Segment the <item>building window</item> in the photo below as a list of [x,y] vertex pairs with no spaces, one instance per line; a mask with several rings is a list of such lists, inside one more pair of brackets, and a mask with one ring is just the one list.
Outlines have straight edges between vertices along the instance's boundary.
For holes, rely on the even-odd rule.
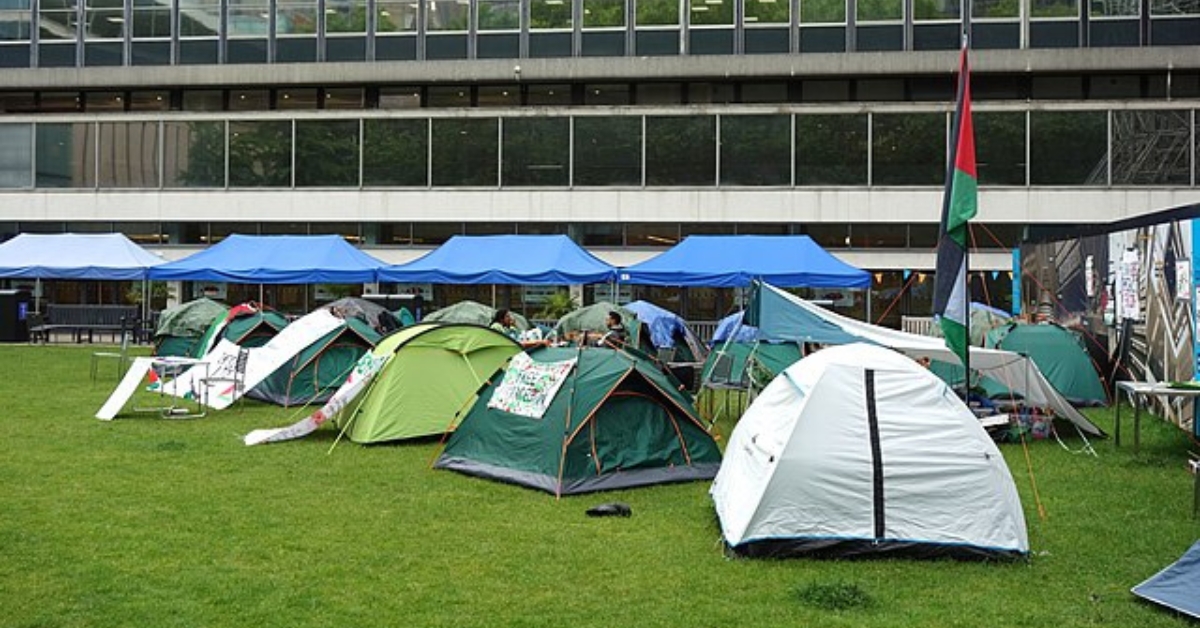
[[[324,10],[325,30],[327,34],[337,34],[342,33],[361,34],[366,32],[367,2],[363,0],[326,0]],[[388,5],[383,2],[377,3],[377,16],[381,18]],[[382,31],[379,27],[381,23],[377,21],[377,30]]]
[[939,113],[907,113],[903,114],[875,114],[872,118],[872,185],[936,185],[944,183],[946,158],[946,115]]
[[459,119],[433,119],[433,169],[433,185],[453,187],[480,186],[491,187],[498,185],[498,118],[481,118]]
[[1151,0],[1151,15],[1156,16],[1179,16],[1188,15],[1193,16],[1200,15],[1200,0]]
[[276,109],[285,110],[312,110],[318,108],[318,90],[315,88],[290,88],[278,90],[276,94]]
[[461,2],[457,0],[427,0],[426,28],[431,31],[460,31],[464,32],[468,30],[469,6],[467,2]]
[[428,185],[428,149],[429,121],[425,119],[368,119],[363,121],[363,186],[386,186],[423,187]]
[[39,188],[94,188],[96,183],[96,131],[93,123],[40,123],[35,126],[36,141],[36,165],[35,186]]
[[292,179],[292,123],[288,121],[230,121],[229,126],[229,186],[234,187],[290,187]]
[[98,185],[102,188],[159,188],[158,149],[158,122],[99,123],[99,168]]
[[477,22],[479,31],[514,31],[520,29],[520,0],[476,0],[477,4],[478,16]]
[[220,19],[220,0],[193,0],[181,4],[179,11],[180,17],[179,29],[181,38],[215,38],[218,34],[218,26]]
[[31,37],[31,26],[32,14],[30,0],[7,0],[0,10],[0,24],[4,24],[0,29],[0,42],[29,41]]
[[771,186],[787,185],[791,184],[791,116],[784,115],[758,116],[722,116],[720,130],[721,165],[720,170],[721,185]]
[[234,4],[230,4],[228,8],[228,18],[227,35],[232,38],[243,37],[264,38],[269,34],[270,16],[270,3],[265,0],[247,0]]
[[857,3],[857,10],[856,17],[859,22],[895,22],[903,19],[904,15],[903,0],[862,0]]
[[574,21],[572,15],[572,2],[568,0],[532,0],[530,11],[530,30],[547,30],[568,29],[572,28]]
[[636,0],[636,18],[638,26],[666,26],[679,24],[679,0]]
[[1183,110],[1165,110],[1161,111],[1113,111],[1112,117],[1112,185],[1163,185],[1186,186],[1190,185],[1190,112]]
[[33,133],[33,124],[25,123],[23,124],[0,124],[0,188],[27,188],[32,185],[33,161],[32,141]]
[[134,2],[132,6],[133,27],[132,34],[133,39],[169,39],[172,33],[171,22],[171,12],[169,3],[164,4],[154,3],[141,4]]
[[163,127],[164,167],[164,188],[220,188],[225,186],[225,171],[226,149],[225,123],[221,121],[165,121]]
[[1107,113],[1103,111],[1030,111],[1030,185],[1105,185],[1107,181],[1106,165],[1107,153]]
[[845,0],[808,0],[800,2],[800,16],[802,24],[846,24],[846,7]]
[[642,131],[641,118],[632,116],[618,117],[588,117],[574,118],[574,186],[608,186],[637,185],[641,184],[642,158]]
[[655,116],[646,118],[646,186],[707,186],[716,184],[716,123],[716,116]]
[[376,33],[393,33],[412,32],[416,31],[418,15],[417,10],[417,3],[407,0],[376,0]]
[[796,170],[795,177],[796,185],[804,186],[835,185],[865,185],[867,181],[868,150],[867,141],[867,114],[822,114],[822,115],[796,115]]
[[359,182],[359,120],[297,120],[295,124],[295,162],[296,166],[295,185],[299,187],[357,187]]
[[508,118],[503,121],[503,143],[502,186],[565,186],[569,184],[570,127],[568,118],[523,118]]
[[85,0],[85,39],[89,40],[120,39],[124,37],[124,20],[123,9],[120,2],[115,4],[106,0]]
[[584,15],[583,20],[584,29],[624,27],[626,23],[625,8],[626,4],[624,0],[583,0]]
[[691,25],[733,25],[733,0],[690,0],[689,5]]
[[978,112],[973,114],[973,121],[975,133],[978,180],[980,185],[1025,185],[1026,155],[1025,145],[1026,129],[1026,114],[1022,112]]
[[785,25],[790,23],[790,2],[786,0],[745,0],[743,11],[745,24],[778,24]]
[[74,40],[76,36],[77,12],[77,0],[43,0],[39,5],[39,38],[43,41],[66,40]]
[[1078,0],[1032,0],[1031,17],[1036,18],[1071,18],[1078,17],[1079,13],[1079,7]]

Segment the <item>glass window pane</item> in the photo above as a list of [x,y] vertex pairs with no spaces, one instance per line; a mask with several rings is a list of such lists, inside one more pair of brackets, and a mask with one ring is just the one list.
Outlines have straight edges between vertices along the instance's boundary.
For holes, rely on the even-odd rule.
[[930,21],[939,20],[958,20],[960,13],[960,2],[946,2],[939,0],[914,0],[913,7],[914,18],[917,20],[926,20]]
[[517,30],[520,26],[520,0],[477,0],[478,22],[478,29],[482,31]]
[[32,14],[30,0],[4,0],[0,5],[0,41],[28,41],[31,36],[31,26]]
[[498,118],[482,118],[478,119],[433,119],[433,186],[496,186],[498,182]]
[[1112,185],[1175,185],[1186,186],[1190,184],[1190,131],[1189,112],[1185,110],[1168,111],[1114,111],[1112,125]]
[[30,187],[32,183],[33,164],[32,139],[33,129],[32,124],[0,124],[0,188],[19,188]]
[[679,83],[642,83],[636,85],[636,97],[638,105],[662,105],[681,104],[683,100],[683,85]]
[[1094,1],[1089,4],[1090,17],[1135,17],[1140,15],[1140,0],[1104,0],[1102,1]]
[[972,19],[982,19],[991,18],[995,19],[1004,18],[1015,18],[1019,17],[1019,10],[1020,6],[1019,2],[1012,0],[972,0]]
[[526,97],[527,104],[535,106],[539,105],[548,106],[552,105],[563,106],[570,105],[572,101],[571,88],[568,84],[535,84],[527,86]]
[[469,107],[471,103],[471,99],[470,86],[432,86],[428,88],[427,106],[432,107]]
[[716,145],[716,116],[656,116],[646,118],[646,184],[650,186],[657,185],[715,185]]
[[857,5],[857,20],[862,21],[896,21],[903,18],[903,0],[860,0]]
[[873,116],[872,151],[872,184],[877,185],[933,185],[944,184],[946,163],[946,115],[939,113],[909,113],[905,114],[877,114]]
[[121,92],[87,92],[84,99],[85,110],[91,112],[121,112],[125,110],[124,94]]
[[396,87],[394,88],[380,88],[379,93],[379,101],[378,105],[380,109],[404,109],[419,108],[421,105],[421,88],[417,87]]
[[575,132],[574,151],[574,185],[582,186],[639,185],[641,181],[642,130],[640,117],[577,117],[574,121]]
[[1151,14],[1156,16],[1163,15],[1200,15],[1200,0],[1151,0]]
[[362,109],[364,101],[364,93],[362,88],[326,88],[324,91],[324,109]]
[[846,5],[845,0],[805,0],[800,3],[800,16],[802,24],[841,23],[846,23]]
[[427,186],[428,119],[369,119],[364,121],[363,138],[363,186]]
[[151,38],[169,38],[171,34],[171,15],[170,4],[151,3],[141,4],[135,1],[132,8],[133,26],[132,36],[136,39]]
[[733,21],[733,0],[690,0],[690,22],[694,25],[731,25]]
[[205,38],[217,36],[220,17],[220,0],[179,0],[179,10],[180,20],[179,29],[181,37]]
[[140,91],[130,93],[129,111],[166,111],[170,109],[170,93],[166,91]]
[[159,187],[158,164],[158,122],[122,122],[118,123],[100,123],[99,128],[99,186],[119,188],[155,188]]
[[978,180],[980,185],[1025,185],[1025,126],[1026,114],[1022,112],[977,112],[973,114],[975,134]]
[[637,0],[636,5],[636,18],[638,26],[657,25],[677,25],[679,21],[679,0]]
[[296,171],[295,186],[300,187],[357,187],[359,180],[359,137],[358,120],[296,120],[295,156]]
[[566,186],[569,182],[569,118],[509,118],[503,122],[502,186]]
[[626,105],[631,104],[631,92],[629,84],[591,84],[584,87],[585,104],[590,106],[597,105]]
[[417,9],[417,3],[411,0],[376,0],[376,32],[382,33],[393,32],[416,32],[418,16]]
[[220,121],[166,121],[163,130],[164,158],[164,186],[169,188],[206,187],[225,187],[225,123]]
[[289,187],[291,183],[291,132],[291,121],[230,121],[229,126],[229,183],[231,187]]
[[299,34],[315,34],[317,29],[316,17],[317,7],[317,0],[276,0],[276,31],[278,35]]
[[465,0],[427,0],[426,28],[431,31],[468,31],[469,3]]
[[91,40],[98,39],[119,39],[123,37],[124,31],[124,23],[123,8],[121,0],[85,0],[85,39]]
[[228,7],[228,20],[227,31],[229,37],[266,37],[269,31],[270,3],[264,0],[244,0]]
[[95,126],[90,123],[39,123],[36,127],[36,187],[64,187],[95,188]]
[[285,110],[298,110],[296,109],[308,110],[317,109],[318,97],[318,92],[316,88],[289,88],[277,90],[276,99],[276,109]]
[[464,234],[464,225],[460,222],[452,223],[415,223],[412,227],[412,244],[438,245],[448,240],[453,236]]
[[721,185],[789,185],[791,181],[791,117],[786,115],[770,116],[722,116],[721,121]]
[[574,23],[572,17],[572,3],[568,0],[532,0],[530,10],[531,30],[568,29],[572,27]]
[[796,185],[864,185],[867,180],[867,116],[863,114],[829,114],[825,115],[800,115],[796,117]]
[[76,9],[78,0],[42,0],[39,4],[39,36],[42,41],[53,40],[66,40],[75,39],[76,35],[77,17]]
[[1032,0],[1031,16],[1035,18],[1078,17],[1079,13],[1079,7],[1078,0]]
[[625,16],[625,0],[583,0],[584,13],[583,20],[583,28],[623,27],[626,23]]
[[246,111],[265,110],[269,109],[270,98],[270,94],[269,90],[234,90],[230,92],[229,101],[229,110]]
[[477,93],[476,106],[481,107],[514,107],[520,105],[520,85],[482,85],[477,88]]
[[[367,0],[327,0],[324,11],[325,27],[327,33],[366,33]],[[379,15],[383,15],[384,7],[378,7]]]
[[786,0],[744,0],[744,21],[748,24],[790,24],[790,2]]
[[1031,111],[1030,116],[1030,177],[1032,185],[1104,185],[1106,181],[1107,114],[1102,111],[1069,112]]

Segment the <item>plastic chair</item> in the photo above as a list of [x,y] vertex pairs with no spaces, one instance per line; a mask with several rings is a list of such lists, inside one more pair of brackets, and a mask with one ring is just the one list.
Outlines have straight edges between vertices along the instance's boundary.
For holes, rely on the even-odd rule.
[[207,387],[213,384],[233,384],[234,403],[239,405],[239,411],[241,407],[241,402],[245,396],[245,379],[248,360],[250,352],[248,348],[244,347],[239,347],[235,360],[232,374],[227,376],[220,376],[203,378],[199,381],[203,386]]
[[128,353],[129,347],[133,333],[122,325],[121,336],[119,351],[100,351],[91,353],[91,360],[90,375],[91,381],[96,382],[98,375],[100,362],[111,359],[116,361],[116,380],[120,381],[130,360]]

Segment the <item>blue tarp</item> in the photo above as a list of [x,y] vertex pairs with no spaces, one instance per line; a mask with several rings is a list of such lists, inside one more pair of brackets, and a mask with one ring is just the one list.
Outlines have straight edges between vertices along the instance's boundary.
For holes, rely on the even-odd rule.
[[209,248],[183,259],[156,267],[150,273],[150,279],[277,284],[358,283],[375,282],[382,262],[356,248],[339,235],[303,236],[252,236],[233,234]]
[[740,343],[754,342],[758,336],[757,328],[743,323],[744,311],[738,311],[723,318],[719,321],[710,344],[715,345],[723,343],[732,335],[736,334],[731,342]]
[[646,301],[639,300],[623,305],[635,314],[640,322],[644,323],[650,330],[651,341],[656,348],[675,348],[677,336],[684,337],[687,333],[687,326],[685,321],[677,314]]
[[656,257],[621,270],[619,281],[630,284],[672,286],[747,287],[756,279],[783,287],[825,287],[864,288],[870,286],[871,274],[847,264],[827,252],[807,236],[768,236],[750,235],[714,236],[692,235]]
[[403,283],[476,284],[557,285],[599,283],[616,279],[616,269],[585,251],[565,235],[498,235],[494,236],[455,236],[423,257],[406,264],[385,267],[380,274],[380,281]]
[[145,250],[122,234],[84,234],[65,233],[61,234],[21,234],[0,245],[0,277],[32,279],[113,280],[140,280],[145,278],[149,268],[164,263],[163,259]]
[[1181,558],[1161,571],[1132,589],[1135,595],[1200,620],[1200,541],[1196,541]]

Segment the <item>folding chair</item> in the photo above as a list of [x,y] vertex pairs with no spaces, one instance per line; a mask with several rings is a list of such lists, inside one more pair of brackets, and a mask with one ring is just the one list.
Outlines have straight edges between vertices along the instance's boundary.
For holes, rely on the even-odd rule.
[[207,387],[213,384],[232,384],[235,398],[234,403],[239,405],[239,411],[241,408],[241,403],[245,395],[245,378],[248,359],[250,352],[248,348],[244,347],[239,347],[235,360],[232,374],[225,376],[208,377],[200,380],[201,385]]
[[116,380],[120,381],[129,362],[130,358],[128,354],[129,347],[133,333],[132,330],[126,328],[123,321],[121,331],[121,338],[119,347],[119,351],[104,351],[92,352],[91,357],[90,378],[94,383],[97,379],[100,361],[109,359],[116,360]]

